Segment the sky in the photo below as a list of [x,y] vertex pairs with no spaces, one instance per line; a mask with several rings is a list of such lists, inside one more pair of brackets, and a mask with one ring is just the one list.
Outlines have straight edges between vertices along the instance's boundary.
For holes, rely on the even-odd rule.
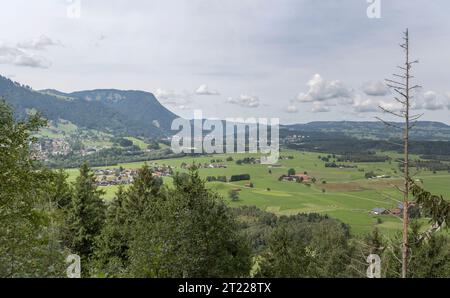
[[403,63],[404,55],[399,45],[402,41],[402,33],[409,27],[411,42],[411,57],[420,61],[413,68],[416,83],[423,87],[416,90],[413,107],[415,114],[424,114],[422,120],[440,121],[450,124],[450,36],[449,0],[154,0],[39,0],[1,0],[0,18],[0,74],[37,89],[53,88],[64,92],[107,88],[150,91],[168,108],[182,117],[192,118],[194,110],[201,109],[204,116],[211,118],[244,117],[280,118],[281,123],[302,123],[321,120],[333,120],[374,121],[378,115],[392,121],[390,115],[381,115],[379,106],[398,111],[391,91],[387,89],[384,80],[400,70],[396,66]]

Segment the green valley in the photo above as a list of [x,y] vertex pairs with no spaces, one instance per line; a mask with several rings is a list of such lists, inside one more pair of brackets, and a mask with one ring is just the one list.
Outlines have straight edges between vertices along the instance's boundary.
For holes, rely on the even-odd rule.
[[[200,164],[199,173],[205,179],[209,176],[226,176],[228,180],[232,175],[243,174],[249,174],[254,187],[245,186],[249,181],[228,182],[224,183],[215,181],[207,183],[207,187],[216,191],[223,196],[231,207],[247,205],[280,215],[293,215],[299,213],[315,213],[326,214],[350,225],[353,232],[358,234],[371,232],[375,226],[384,232],[391,234],[399,231],[401,227],[401,221],[399,217],[390,214],[380,215],[371,214],[372,209],[377,208],[391,209],[396,208],[400,200],[400,194],[394,186],[401,184],[401,179],[396,161],[359,163],[346,162],[342,164],[358,166],[354,168],[326,168],[324,160],[317,158],[328,154],[286,150],[281,152],[281,157],[289,156],[293,159],[281,159],[276,166],[257,164],[236,165],[236,160],[246,157],[258,157],[250,154],[220,154],[207,156],[178,158],[149,161],[148,165],[163,165],[172,167],[175,172],[187,172],[181,166],[185,164]],[[450,173],[442,171],[435,173],[422,169],[415,178],[422,181],[424,186],[448,197],[450,193]],[[316,179],[315,183],[308,184],[289,181],[279,181],[279,177],[286,174],[291,167],[298,173],[304,173]],[[119,186],[100,187],[106,191],[105,200],[112,200]],[[119,164],[111,169],[121,167],[129,169],[136,169],[143,166],[144,162]],[[384,175],[391,178],[383,178],[365,179],[365,172],[375,172],[379,176]],[[236,202],[228,198],[228,192],[234,189],[238,190],[239,198]],[[78,170],[74,169],[67,169],[72,181],[77,176]],[[213,164],[218,162],[227,168],[208,168]],[[163,177],[166,183],[171,183],[172,177]],[[388,153],[392,159],[400,156],[395,153]],[[227,161],[227,157],[232,157],[233,161]]]

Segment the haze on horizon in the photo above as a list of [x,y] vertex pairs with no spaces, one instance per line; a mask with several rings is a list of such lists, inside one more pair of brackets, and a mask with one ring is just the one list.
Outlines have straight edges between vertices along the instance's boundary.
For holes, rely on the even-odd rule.
[[378,105],[390,105],[392,96],[381,82],[392,74],[403,61],[403,55],[399,45],[405,27],[410,29],[412,56],[421,62],[412,70],[422,88],[416,95],[415,110],[426,113],[422,120],[440,121],[450,125],[450,87],[447,81],[450,76],[450,41],[447,37],[450,31],[448,16],[450,2],[443,0],[430,1],[418,0],[381,0],[381,18],[369,19],[366,12],[369,5],[366,0],[319,1],[307,0],[154,0],[150,1],[50,0],[35,1],[15,0],[1,0],[0,25],[5,29],[0,36],[0,74],[38,89],[51,88],[66,92],[104,88],[145,90],[151,92],[170,110],[184,117],[193,117],[193,109],[201,109],[206,117],[278,117],[282,123],[301,123],[319,120],[373,120],[379,113]]

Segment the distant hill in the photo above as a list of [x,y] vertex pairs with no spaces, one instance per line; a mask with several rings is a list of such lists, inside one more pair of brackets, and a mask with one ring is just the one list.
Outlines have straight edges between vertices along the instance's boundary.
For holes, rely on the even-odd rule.
[[83,91],[71,93],[65,93],[51,89],[37,91],[29,87],[0,76],[0,97],[4,99],[12,106],[17,117],[25,117],[30,110],[36,110],[42,113],[49,120],[65,119],[82,128],[93,129],[118,135],[124,135],[150,137],[159,137],[171,135],[170,124],[177,116],[160,104],[152,93],[140,91],[102,90]]
[[[303,124],[284,125],[280,128],[293,131],[314,132],[340,134],[357,138],[372,139],[376,140],[381,139],[397,138],[401,137],[402,130],[387,126],[383,123],[375,121],[317,121]],[[440,122],[424,121],[418,121],[411,132],[411,138],[415,140],[444,141],[450,141],[450,126]],[[403,127],[401,123],[390,123],[398,127]]]
[[179,116],[172,113],[159,103],[152,93],[141,91],[125,91],[110,89],[106,90],[98,90],[74,92],[69,94],[69,96],[83,99],[90,102],[100,102],[119,113],[125,117],[131,117],[135,121],[160,128],[164,131],[170,131],[172,121]]
[[[40,111],[47,119],[57,121],[61,119],[67,120],[78,127],[109,133],[115,136],[119,135],[141,137],[160,137],[169,136],[175,133],[170,130],[171,123],[177,116],[160,104],[153,94],[148,92],[131,90],[127,91],[112,89],[103,89],[66,93],[52,89],[48,89],[37,91],[28,86],[12,81],[0,75],[0,96],[13,106],[15,113],[17,117],[25,117],[28,112],[32,110]],[[313,133],[336,137],[340,135],[363,139],[382,140],[401,137],[401,130],[387,127],[383,123],[374,121],[318,121],[305,124],[282,125],[281,129],[285,131],[296,131],[309,134]],[[450,126],[439,122],[422,121],[417,123],[411,134],[412,140],[439,141],[450,141]]]

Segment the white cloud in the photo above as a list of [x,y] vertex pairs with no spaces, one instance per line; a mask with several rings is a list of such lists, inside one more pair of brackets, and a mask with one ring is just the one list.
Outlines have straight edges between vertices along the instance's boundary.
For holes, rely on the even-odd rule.
[[378,112],[380,111],[379,105],[380,103],[374,100],[370,99],[364,99],[357,97],[354,101],[353,105],[353,109],[357,112],[361,113]]
[[254,108],[258,107],[260,105],[260,101],[258,97],[256,96],[244,95],[240,95],[240,97],[236,99],[231,97],[228,98],[227,101],[229,103],[238,105],[243,107]]
[[294,105],[288,105],[290,106],[286,107],[285,112],[290,113],[296,113],[298,112],[298,108]]
[[[421,92],[423,91],[418,91],[413,93],[412,104],[412,109],[417,110],[426,110],[433,111],[440,110],[444,109],[447,105],[450,107],[450,98],[446,101],[439,99],[437,94],[433,91]],[[385,109],[396,112],[400,111],[405,108],[398,102],[393,99],[391,100],[381,100],[379,101],[371,99],[363,99],[358,96],[354,99],[353,108],[356,112],[364,113],[367,112],[374,112],[381,111],[379,108],[380,106]]]
[[428,110],[432,111],[441,110],[445,108],[447,104],[444,100],[440,99],[437,94],[433,91],[429,91],[423,92],[419,90],[420,91],[418,91],[414,93],[413,104],[413,109],[420,110]]
[[445,94],[446,100],[446,104],[448,109],[450,109],[450,92],[448,92]]
[[219,95],[219,93],[220,92],[216,91],[209,90],[208,86],[205,84],[202,85],[194,92],[198,95]]
[[176,99],[185,98],[189,96],[187,93],[181,93],[170,90],[166,90],[164,89],[158,88],[155,93],[155,96],[159,99],[163,101],[166,100],[172,100]]
[[47,68],[51,66],[51,62],[45,58],[41,56],[37,55],[33,53],[16,47],[5,45],[0,44],[0,64],[9,64],[13,65],[30,67],[37,68]]
[[47,36],[43,35],[40,36],[35,38],[31,40],[18,43],[17,47],[21,49],[36,50],[45,50],[48,48],[46,47],[55,46],[62,46],[62,42],[53,40]]
[[155,93],[154,95],[160,100],[166,100],[171,98],[179,96],[173,91],[166,90],[164,89],[158,88]]
[[313,102],[313,106],[311,110],[311,112],[316,113],[330,112],[330,107],[323,102],[317,101],[315,102]]
[[306,85],[310,88],[306,93],[300,93],[297,98],[299,102],[319,102],[333,99],[342,98],[352,98],[353,94],[352,90],[347,88],[342,82],[338,80],[328,81],[324,80],[319,74],[315,74]]
[[373,96],[384,96],[389,94],[390,92],[389,88],[383,83],[379,81],[371,81],[363,84],[362,89],[362,90],[366,95]]
[[379,104],[379,106],[386,110],[390,111],[397,112],[397,113],[403,110],[403,105],[398,102],[394,100],[390,101],[381,101]]
[[192,102],[191,97],[190,99],[190,94],[186,92],[175,92],[175,91],[158,88],[154,94],[157,99],[162,103],[164,104],[173,106],[179,109],[186,109],[188,108],[188,104]]
[[191,108],[187,105],[181,104],[179,105],[177,105],[174,107],[180,110],[187,110]]

